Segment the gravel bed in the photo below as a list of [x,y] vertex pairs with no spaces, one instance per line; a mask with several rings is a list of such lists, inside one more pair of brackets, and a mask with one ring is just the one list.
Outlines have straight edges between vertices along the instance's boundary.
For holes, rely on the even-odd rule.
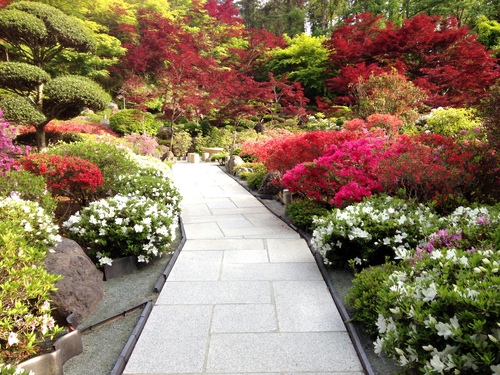
[[[149,300],[155,301],[158,295],[152,291],[158,278],[164,271],[170,259],[170,255],[164,254],[163,256],[152,261],[148,264],[140,266],[138,271],[132,274],[114,278],[105,282],[105,296],[98,309],[78,326],[82,331],[83,353],[67,361],[64,366],[64,375],[82,375],[86,374],[99,375],[105,375],[110,374],[135,327],[142,312],[142,307],[129,313],[123,314],[128,310],[140,305]],[[100,321],[119,315],[116,319],[99,325]]]

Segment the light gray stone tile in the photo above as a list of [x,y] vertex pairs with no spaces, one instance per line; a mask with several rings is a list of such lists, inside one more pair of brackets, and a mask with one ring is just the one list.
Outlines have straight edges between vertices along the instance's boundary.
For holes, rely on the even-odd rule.
[[193,239],[208,239],[223,238],[224,236],[219,226],[215,223],[198,223],[196,224],[185,224],[184,229],[186,234],[186,238]]
[[236,206],[241,208],[254,207],[263,207],[262,203],[259,202],[256,198],[249,194],[245,194],[247,195],[233,196],[232,195],[231,199],[235,204]]
[[265,250],[231,250],[224,252],[223,264],[238,264],[261,263],[269,263],[268,252]]
[[263,304],[271,302],[271,288],[270,283],[263,281],[216,281],[194,282],[171,282],[167,280],[157,300],[157,304],[223,304],[250,303]]
[[269,256],[271,262],[315,262],[314,258],[305,240],[301,238],[296,239],[268,239],[266,240]]
[[238,207],[234,204],[234,202],[229,198],[218,198],[220,199],[210,200],[209,201],[208,199],[206,203],[210,210],[215,209],[229,209]]
[[141,374],[152,374],[201,373],[203,370],[209,334],[209,330],[212,313],[212,307],[208,306],[155,306],[152,311],[124,371],[124,375]]
[[323,332],[321,333],[268,333],[212,334],[209,349],[207,365],[207,372],[227,372],[231,374],[249,372],[291,372],[295,371],[310,372],[363,371],[347,334],[343,332]]
[[261,239],[203,239],[197,240],[188,238],[182,250],[182,251],[199,250],[265,250],[264,241]]
[[261,206],[256,206],[258,207],[235,208],[215,209],[211,210],[211,211],[213,215],[236,214],[260,213],[262,213],[268,212],[268,211],[265,207]]
[[224,251],[181,251],[177,260],[168,277],[168,281],[199,281],[208,280],[215,281],[219,279]]
[[264,226],[248,228],[226,228],[222,230],[225,236],[230,237],[243,237],[250,238],[248,237],[257,238],[255,237],[264,238],[300,238],[299,234],[294,231],[283,223],[283,225],[271,226]]
[[221,275],[221,280],[307,280],[323,280],[316,263],[267,263],[265,264],[224,264]]
[[259,213],[253,213],[245,214],[245,217],[256,226],[277,225],[282,225],[283,221],[281,220],[276,216],[268,210],[266,208],[267,212]]
[[216,333],[260,332],[270,332],[277,331],[277,320],[274,305],[268,304],[239,304],[235,305],[215,305],[211,328],[211,332]]
[[215,222],[232,222],[230,221],[237,222],[250,222],[242,215],[214,215],[210,214],[203,216],[183,216],[183,223],[186,224],[204,223]]
[[324,281],[288,281],[286,282],[278,281],[273,283],[273,288],[280,330],[282,332],[307,332],[346,331],[346,327],[326,286]]
[[181,217],[202,216],[212,215],[207,205],[203,204],[199,203],[201,204],[182,204],[181,207]]

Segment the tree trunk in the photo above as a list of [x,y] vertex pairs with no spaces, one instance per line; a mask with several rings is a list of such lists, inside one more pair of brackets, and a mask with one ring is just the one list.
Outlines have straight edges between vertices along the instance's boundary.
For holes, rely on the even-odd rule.
[[51,120],[47,120],[35,126],[36,132],[36,143],[38,150],[39,151],[40,151],[46,147],[46,137],[45,128],[49,121]]

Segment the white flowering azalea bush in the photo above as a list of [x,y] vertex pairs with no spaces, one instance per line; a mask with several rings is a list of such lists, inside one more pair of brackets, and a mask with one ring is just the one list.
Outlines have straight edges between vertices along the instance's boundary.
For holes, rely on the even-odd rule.
[[60,239],[57,226],[53,224],[53,217],[48,214],[35,202],[27,201],[17,198],[0,198],[0,362],[16,364],[29,357],[40,353],[41,347],[40,343],[61,332],[61,328],[56,326],[52,317],[49,296],[50,292],[54,291],[56,281],[60,279],[59,275],[49,274],[43,266],[44,260],[48,252]]
[[378,294],[378,335],[375,345],[375,353],[383,352],[408,369],[418,369],[425,374],[499,374],[500,364],[500,253],[499,249],[483,248],[470,251],[449,247],[443,247],[423,256],[415,263],[415,258],[407,258],[408,265],[392,273]]
[[146,197],[170,206],[173,208],[174,215],[180,213],[180,205],[181,197],[171,178],[167,178],[163,176],[161,171],[152,169],[153,170],[147,170],[141,169],[143,172],[136,175],[120,175],[115,182],[114,189],[118,194],[130,196],[141,196]]
[[346,207],[333,209],[329,214],[314,219],[313,225],[314,229],[311,242],[314,249],[321,254],[326,264],[353,261],[357,264],[363,266],[383,263],[387,256],[393,258],[399,253],[413,248],[423,241],[427,236],[440,228],[443,224],[441,220],[429,206],[406,200],[383,195],[363,199],[363,201]]
[[460,207],[447,217],[442,218],[445,227],[428,236],[425,242],[411,250],[403,249],[399,252],[400,260],[388,262],[381,267],[370,267],[357,274],[347,298],[348,303],[356,309],[353,319],[362,322],[370,334],[376,334],[375,351],[393,358],[407,370],[430,374],[498,374],[500,370],[500,216],[500,205],[489,207]]
[[178,224],[176,208],[172,205],[163,203],[144,196],[127,196],[119,195],[93,202],[89,205],[70,217],[62,226],[68,230],[68,235],[86,249],[90,255],[95,257],[96,263],[101,266],[105,264],[111,265],[113,259],[131,255],[137,256],[139,262],[146,262],[155,257],[170,251],[170,246],[175,239]]

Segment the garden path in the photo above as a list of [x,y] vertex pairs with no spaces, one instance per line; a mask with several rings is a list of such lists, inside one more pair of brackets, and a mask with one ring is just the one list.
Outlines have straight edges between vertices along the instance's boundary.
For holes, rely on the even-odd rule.
[[124,371],[124,375],[171,374],[290,375],[294,374],[337,375],[362,375],[363,370],[342,320],[305,240],[264,207],[259,201],[213,163],[188,163],[180,161],[174,167],[174,180],[183,197],[182,216],[186,237],[186,242],[160,294]]

